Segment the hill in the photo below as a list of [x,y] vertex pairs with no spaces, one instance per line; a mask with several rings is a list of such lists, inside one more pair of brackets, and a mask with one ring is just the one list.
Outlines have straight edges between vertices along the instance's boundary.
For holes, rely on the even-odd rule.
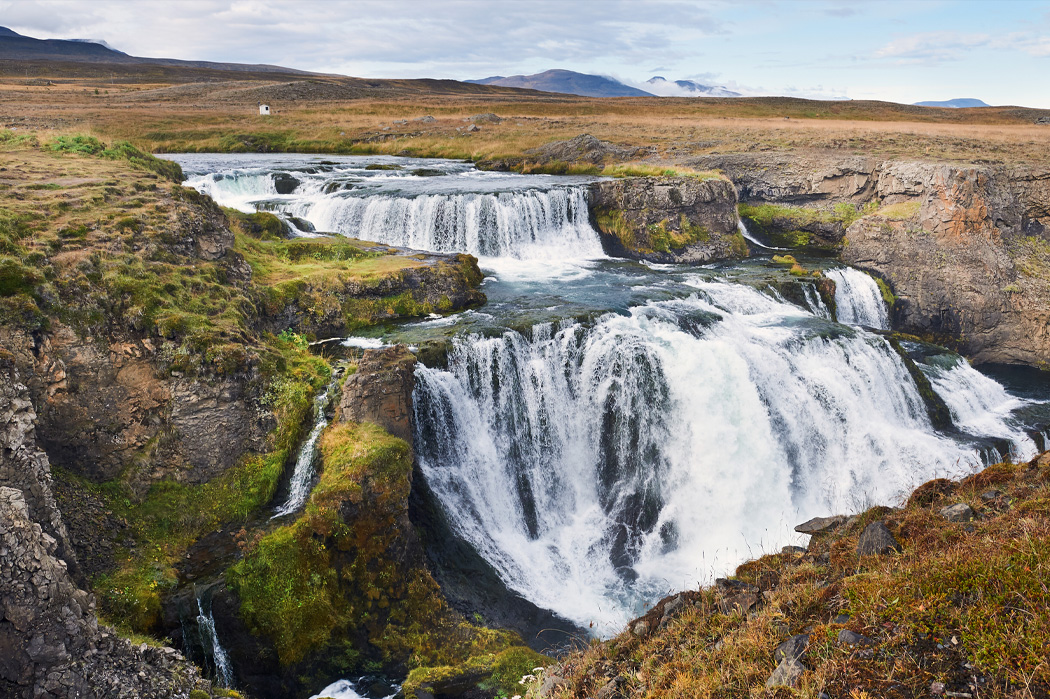
[[649,93],[629,86],[607,77],[580,73],[572,71],[555,69],[532,75],[495,76],[479,80],[471,80],[465,81],[476,84],[524,88],[550,92],[561,93],[592,97],[640,97],[653,96]]
[[225,71],[239,71],[296,74],[301,75],[320,75],[315,73],[265,64],[242,64],[131,56],[111,48],[103,42],[85,40],[39,39],[19,34],[5,27],[0,27],[0,60],[35,61],[45,60],[84,63],[101,63],[127,65],[143,64],[190,68],[207,68]]
[[979,99],[973,98],[957,98],[943,101],[925,101],[914,103],[914,106],[936,107],[957,108],[966,108],[987,107],[991,106]]

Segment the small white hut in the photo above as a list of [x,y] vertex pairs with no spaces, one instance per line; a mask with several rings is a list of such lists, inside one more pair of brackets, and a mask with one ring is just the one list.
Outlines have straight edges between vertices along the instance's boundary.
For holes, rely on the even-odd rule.
[[259,104],[259,115],[270,115],[270,106],[266,104]]

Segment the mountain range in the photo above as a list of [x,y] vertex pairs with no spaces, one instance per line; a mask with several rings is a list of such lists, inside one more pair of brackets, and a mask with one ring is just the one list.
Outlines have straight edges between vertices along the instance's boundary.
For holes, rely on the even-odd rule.
[[938,107],[957,108],[966,108],[987,107],[991,106],[979,99],[973,98],[957,98],[943,101],[924,101],[913,103],[914,106]]
[[155,65],[190,68],[207,68],[230,71],[269,72],[287,74],[320,75],[315,73],[265,64],[249,64],[196,61],[162,58],[135,57],[114,49],[102,41],[79,39],[39,39],[22,35],[6,27],[0,27],[0,60],[44,60],[86,63],[98,63],[136,65]]

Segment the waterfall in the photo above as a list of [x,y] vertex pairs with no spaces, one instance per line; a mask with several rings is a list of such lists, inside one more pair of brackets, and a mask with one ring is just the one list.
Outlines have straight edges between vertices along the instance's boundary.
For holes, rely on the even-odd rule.
[[745,239],[761,248],[768,250],[785,250],[788,248],[782,248],[770,246],[759,241],[750,233],[742,219],[738,218],[737,225],[738,230]]
[[831,313],[821,297],[817,287],[813,284],[803,284],[802,287],[805,301],[808,308],[813,314],[821,318],[831,320]]
[[[1013,460],[1024,460],[1032,458],[1039,451],[1035,441],[1028,435],[1023,426],[1011,422],[1010,417],[1015,410],[1025,405],[1028,401],[1010,395],[1001,384],[973,369],[965,359],[956,355],[940,355],[927,364],[919,365],[951,412],[953,421],[958,428],[970,434],[1008,440],[1011,446],[1010,455]],[[1002,455],[995,449],[988,457],[995,459],[994,463],[1002,460]]]
[[198,610],[198,615],[196,619],[202,645],[206,653],[210,649],[215,668],[216,679],[220,685],[227,688],[232,687],[233,681],[233,672],[226,652],[219,641],[214,620],[211,612],[210,605],[206,613],[200,595],[196,599]]
[[616,631],[649,601],[721,574],[739,562],[793,540],[790,527],[813,515],[859,510],[872,502],[882,502],[935,475],[980,464],[974,451],[936,433],[904,364],[882,337],[825,321],[745,286],[695,280],[693,298],[645,303],[624,315],[608,314],[589,326],[574,322],[536,326],[527,334],[509,331],[498,337],[471,336],[454,339],[446,370],[418,366],[416,400],[417,452],[421,470],[455,528],[498,571],[507,585],[532,601],[584,626],[594,622],[601,633]]
[[413,197],[382,195],[363,197],[330,195],[304,199],[288,208],[289,213],[312,222],[318,230],[330,231],[357,238],[415,249],[439,252],[465,252],[479,256],[553,260],[603,257],[597,232],[590,226],[585,187],[561,187],[552,189],[494,193],[426,194]]
[[852,268],[829,269],[824,274],[836,282],[835,300],[837,308],[837,317],[840,322],[885,330],[890,329],[887,308],[878,284],[870,275]]
[[293,513],[299,510],[305,503],[310,493],[317,453],[316,445],[320,435],[328,424],[327,410],[337,382],[333,381],[314,399],[313,406],[314,423],[311,431],[299,451],[290,481],[288,497],[284,503],[277,508],[271,519]]

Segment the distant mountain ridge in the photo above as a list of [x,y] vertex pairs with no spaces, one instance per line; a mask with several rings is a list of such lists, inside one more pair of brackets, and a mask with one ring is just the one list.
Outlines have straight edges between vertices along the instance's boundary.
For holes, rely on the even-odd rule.
[[741,97],[741,93],[735,92],[721,86],[714,86],[706,85],[690,80],[681,80],[669,81],[661,76],[655,76],[646,81],[646,85],[652,85],[654,90],[658,90],[657,94],[668,93],[663,96],[681,96],[696,97],[700,96],[713,97]]
[[957,98],[943,101],[925,101],[913,103],[913,106],[939,107],[956,108],[966,108],[987,107],[991,106],[979,99],[973,98]]
[[322,74],[265,64],[244,64],[159,58],[135,57],[109,47],[104,41],[80,39],[67,40],[61,39],[38,39],[22,35],[6,27],[0,27],[0,60],[47,60],[81,62],[85,63],[142,64],[195,68],[209,68],[232,71],[271,72],[287,74],[318,75]]
[[593,97],[653,96],[652,94],[604,76],[585,74],[567,70],[554,69],[531,75],[494,76],[478,80],[466,80],[468,83],[532,89],[542,91]]

